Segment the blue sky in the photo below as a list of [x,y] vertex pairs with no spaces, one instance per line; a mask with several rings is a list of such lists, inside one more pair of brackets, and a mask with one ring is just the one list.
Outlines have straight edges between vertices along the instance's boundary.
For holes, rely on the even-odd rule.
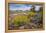
[[12,10],[21,10],[26,11],[24,10],[29,10],[33,7],[32,6],[31,4],[9,4],[9,9]]

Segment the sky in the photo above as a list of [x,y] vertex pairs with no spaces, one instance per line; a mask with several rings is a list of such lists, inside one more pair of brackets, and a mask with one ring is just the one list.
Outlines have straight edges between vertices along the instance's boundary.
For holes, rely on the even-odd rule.
[[32,5],[30,4],[9,4],[9,10],[21,10],[25,11],[26,10],[30,10],[32,7]]
[[[33,7],[32,6],[31,4],[9,4],[9,10],[13,10],[12,11],[16,10],[20,10],[24,11],[29,10]],[[35,11],[39,11],[39,10],[41,6],[39,5],[35,5]]]

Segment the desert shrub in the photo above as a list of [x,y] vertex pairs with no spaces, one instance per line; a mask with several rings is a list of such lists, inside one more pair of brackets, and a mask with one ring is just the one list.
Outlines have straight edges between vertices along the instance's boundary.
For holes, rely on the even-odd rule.
[[14,16],[16,17],[12,20],[14,20],[14,24],[17,26],[20,26],[26,24],[24,23],[28,23],[28,19],[27,16],[21,15],[17,16]]

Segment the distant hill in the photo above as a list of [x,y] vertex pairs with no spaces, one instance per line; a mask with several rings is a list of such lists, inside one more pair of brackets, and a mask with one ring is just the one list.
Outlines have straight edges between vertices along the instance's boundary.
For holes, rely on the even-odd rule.
[[24,13],[31,11],[29,10],[24,11],[20,10],[16,10],[12,11],[14,10],[9,10],[11,14],[12,13],[17,13],[26,12]]

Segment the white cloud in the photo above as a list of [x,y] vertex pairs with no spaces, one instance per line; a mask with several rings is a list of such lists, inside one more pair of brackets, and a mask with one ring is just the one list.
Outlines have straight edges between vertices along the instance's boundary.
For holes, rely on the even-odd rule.
[[35,11],[39,11],[41,9],[39,8],[43,6],[35,5]]
[[33,7],[21,7],[19,8],[10,8],[10,10],[23,10],[24,11],[29,10]]

